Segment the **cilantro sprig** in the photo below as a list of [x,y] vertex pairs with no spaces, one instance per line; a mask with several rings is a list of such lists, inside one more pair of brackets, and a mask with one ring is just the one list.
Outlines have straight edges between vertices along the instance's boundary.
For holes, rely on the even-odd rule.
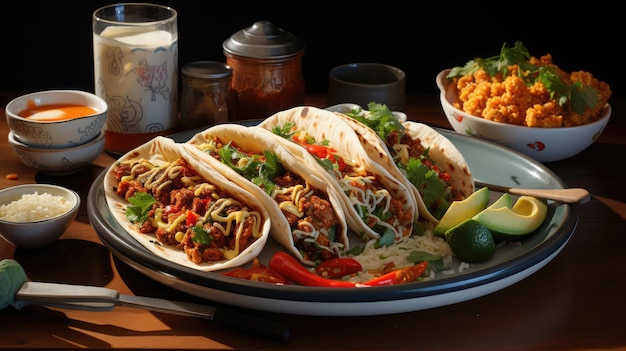
[[141,192],[137,192],[128,200],[129,204],[126,210],[126,215],[131,223],[140,223],[144,221],[148,218],[148,214],[153,204],[157,203],[157,200],[150,194]]
[[450,205],[449,197],[451,196],[449,186],[439,176],[436,171],[426,165],[422,160],[429,160],[429,149],[427,148],[423,155],[423,159],[410,158],[406,164],[398,164],[399,168],[404,171],[408,180],[417,188],[421,195],[425,205],[435,218],[441,218]]
[[368,104],[368,109],[369,113],[365,113],[362,109],[355,109],[345,114],[364,124],[377,133],[383,140],[387,140],[388,136],[393,132],[397,130],[399,139],[404,135],[405,128],[399,120],[385,104],[380,104],[372,102]]
[[289,139],[296,132],[292,131],[292,130],[295,125],[295,124],[291,122],[288,122],[281,126],[276,126],[272,128],[272,132],[275,134],[280,136],[286,139]]
[[213,237],[209,234],[207,230],[206,230],[200,226],[195,226],[191,228],[191,230],[194,234],[192,240],[200,244],[208,245],[213,241]]
[[587,107],[593,109],[599,102],[597,89],[579,82],[569,85],[561,80],[554,65],[548,65],[538,66],[530,63],[529,60],[531,56],[528,50],[521,41],[516,41],[514,47],[507,47],[506,42],[502,47],[499,55],[486,58],[476,58],[467,62],[465,66],[452,68],[447,77],[449,79],[460,77],[473,73],[482,68],[489,76],[494,76],[499,73],[505,78],[508,74],[508,66],[517,64],[520,68],[518,74],[528,86],[532,85],[538,81],[541,82],[550,93],[551,98],[556,100],[559,105],[563,106],[569,102],[572,110],[579,114],[583,114]]
[[[229,143],[219,150],[220,160],[225,164],[249,180],[256,185],[260,187],[270,196],[275,188],[274,178],[284,173],[284,168],[277,156],[273,153],[267,150],[263,151],[263,157],[256,154],[245,154]],[[247,162],[242,162],[240,166],[238,161],[244,158],[248,159]]]

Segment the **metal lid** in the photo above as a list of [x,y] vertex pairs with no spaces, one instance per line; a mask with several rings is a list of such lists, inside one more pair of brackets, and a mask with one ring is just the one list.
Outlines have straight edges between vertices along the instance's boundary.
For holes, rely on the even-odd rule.
[[229,77],[232,73],[231,67],[225,63],[214,61],[198,61],[189,63],[183,66],[181,70],[182,74],[189,77],[205,79],[214,79]]
[[228,39],[223,42],[223,48],[225,52],[236,55],[255,58],[283,58],[295,55],[304,50],[304,43],[298,39],[292,34],[280,28],[275,26],[270,21],[259,21],[254,23],[251,27],[241,30],[235,33]]

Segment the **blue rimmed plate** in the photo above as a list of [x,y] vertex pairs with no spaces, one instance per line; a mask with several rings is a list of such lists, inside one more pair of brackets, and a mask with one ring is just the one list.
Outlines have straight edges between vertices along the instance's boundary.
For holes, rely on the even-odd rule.
[[[103,182],[106,170],[94,182],[89,193],[87,204],[89,218],[103,244],[118,258],[146,276],[173,288],[211,301],[264,311],[306,315],[339,316],[355,316],[389,314],[421,310],[458,303],[490,294],[525,279],[550,262],[565,246],[574,232],[578,219],[578,205],[563,204],[549,201],[549,210],[547,218],[537,232],[517,245],[506,245],[498,249],[494,257],[486,262],[472,265],[460,272],[446,275],[438,274],[435,280],[380,287],[346,289],[311,287],[292,285],[276,285],[254,282],[222,276],[217,272],[203,272],[178,265],[153,255],[127,233],[110,212],[106,201]],[[564,183],[546,167],[525,155],[491,142],[466,136],[442,129],[436,129],[453,142],[463,155],[476,178],[486,182],[512,187],[556,189],[565,187]],[[273,253],[283,248],[270,239],[259,257],[260,261],[266,265]],[[198,131],[192,130],[171,136],[178,142],[185,142]],[[500,193],[492,192],[492,200],[499,197]]]

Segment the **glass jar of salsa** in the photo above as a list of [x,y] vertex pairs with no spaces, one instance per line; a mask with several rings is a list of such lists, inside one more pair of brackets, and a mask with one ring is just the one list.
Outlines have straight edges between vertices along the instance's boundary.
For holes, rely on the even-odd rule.
[[302,70],[302,58],[304,54],[304,43],[298,39],[294,35],[275,26],[269,21],[257,21],[250,27],[234,33],[230,38],[224,41],[223,48],[227,63],[233,70],[231,89],[236,105],[236,113],[230,119],[239,120],[265,118],[277,112],[304,104],[305,86]]

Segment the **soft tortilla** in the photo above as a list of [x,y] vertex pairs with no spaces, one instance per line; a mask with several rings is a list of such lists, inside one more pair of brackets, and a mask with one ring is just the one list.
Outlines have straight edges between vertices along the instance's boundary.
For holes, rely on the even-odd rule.
[[[474,184],[472,174],[464,157],[451,141],[428,125],[411,121],[401,122],[405,129],[405,133],[414,140],[419,139],[423,147],[430,147],[429,155],[440,169],[450,174],[452,184],[462,193],[465,198],[474,192]],[[357,133],[362,144],[369,156],[376,162],[380,164],[405,184],[412,191],[417,202],[417,209],[419,213],[415,215],[421,217],[433,223],[438,223],[438,219],[433,216],[427,208],[417,188],[407,179],[393,159],[389,150],[385,143],[374,130],[353,118],[339,114]]]
[[[345,214],[342,209],[342,203],[324,180],[313,174],[309,168],[297,161],[298,157],[302,157],[306,154],[306,150],[292,150],[298,154],[291,153],[281,146],[276,135],[264,129],[247,127],[236,124],[219,124],[198,133],[187,142],[188,145],[200,145],[218,137],[225,143],[233,141],[245,151],[260,153],[266,150],[274,152],[284,167],[299,175],[313,187],[321,190],[326,193],[339,220],[339,230],[336,234],[340,242],[344,244],[344,251],[339,253],[342,257],[349,248],[349,244]],[[288,250],[302,262],[308,265],[315,265],[315,262],[305,259],[296,247],[294,243],[292,231],[288,222],[278,205],[267,193],[231,168],[203,152],[196,147],[188,149],[204,162],[222,173],[229,179],[248,191],[263,202],[269,211],[272,227],[270,234],[275,240]]]
[[209,182],[214,184],[239,201],[260,212],[263,218],[262,236],[235,257],[229,260],[212,262],[205,262],[197,264],[189,260],[184,252],[178,248],[165,245],[155,244],[156,240],[153,234],[144,234],[137,231],[135,227],[126,217],[125,210],[128,204],[125,199],[116,194],[114,190],[118,185],[113,174],[117,162],[110,166],[104,179],[105,194],[106,200],[111,212],[123,228],[134,238],[151,252],[164,259],[181,265],[203,271],[212,271],[240,266],[252,260],[257,257],[265,245],[268,238],[271,224],[269,213],[263,204],[251,194],[228,180],[220,173],[195,159],[193,155],[171,139],[163,137],[158,137],[120,157],[119,162],[144,159],[154,164],[163,164],[183,158],[202,176]]
[[[404,208],[412,213],[417,213],[417,204],[413,194],[404,184],[380,165],[372,160],[363,148],[355,131],[341,118],[332,112],[309,106],[301,106],[277,113],[267,118],[256,127],[268,130],[285,125],[287,123],[294,123],[298,130],[302,130],[315,137],[318,141],[329,140],[331,145],[338,151],[339,156],[364,166],[367,171],[377,177],[384,188],[388,190],[393,197],[401,201]],[[356,233],[365,233],[369,238],[377,239],[381,236],[363,222],[350,200],[344,193],[338,181],[324,170],[313,157],[306,153],[306,157],[301,157],[301,161],[332,185],[341,198],[349,227]],[[397,228],[401,234],[396,240],[400,240],[412,234],[413,223],[418,219],[414,217],[411,223],[401,228]],[[300,152],[303,148],[286,139],[280,138],[281,143],[293,153]]]

